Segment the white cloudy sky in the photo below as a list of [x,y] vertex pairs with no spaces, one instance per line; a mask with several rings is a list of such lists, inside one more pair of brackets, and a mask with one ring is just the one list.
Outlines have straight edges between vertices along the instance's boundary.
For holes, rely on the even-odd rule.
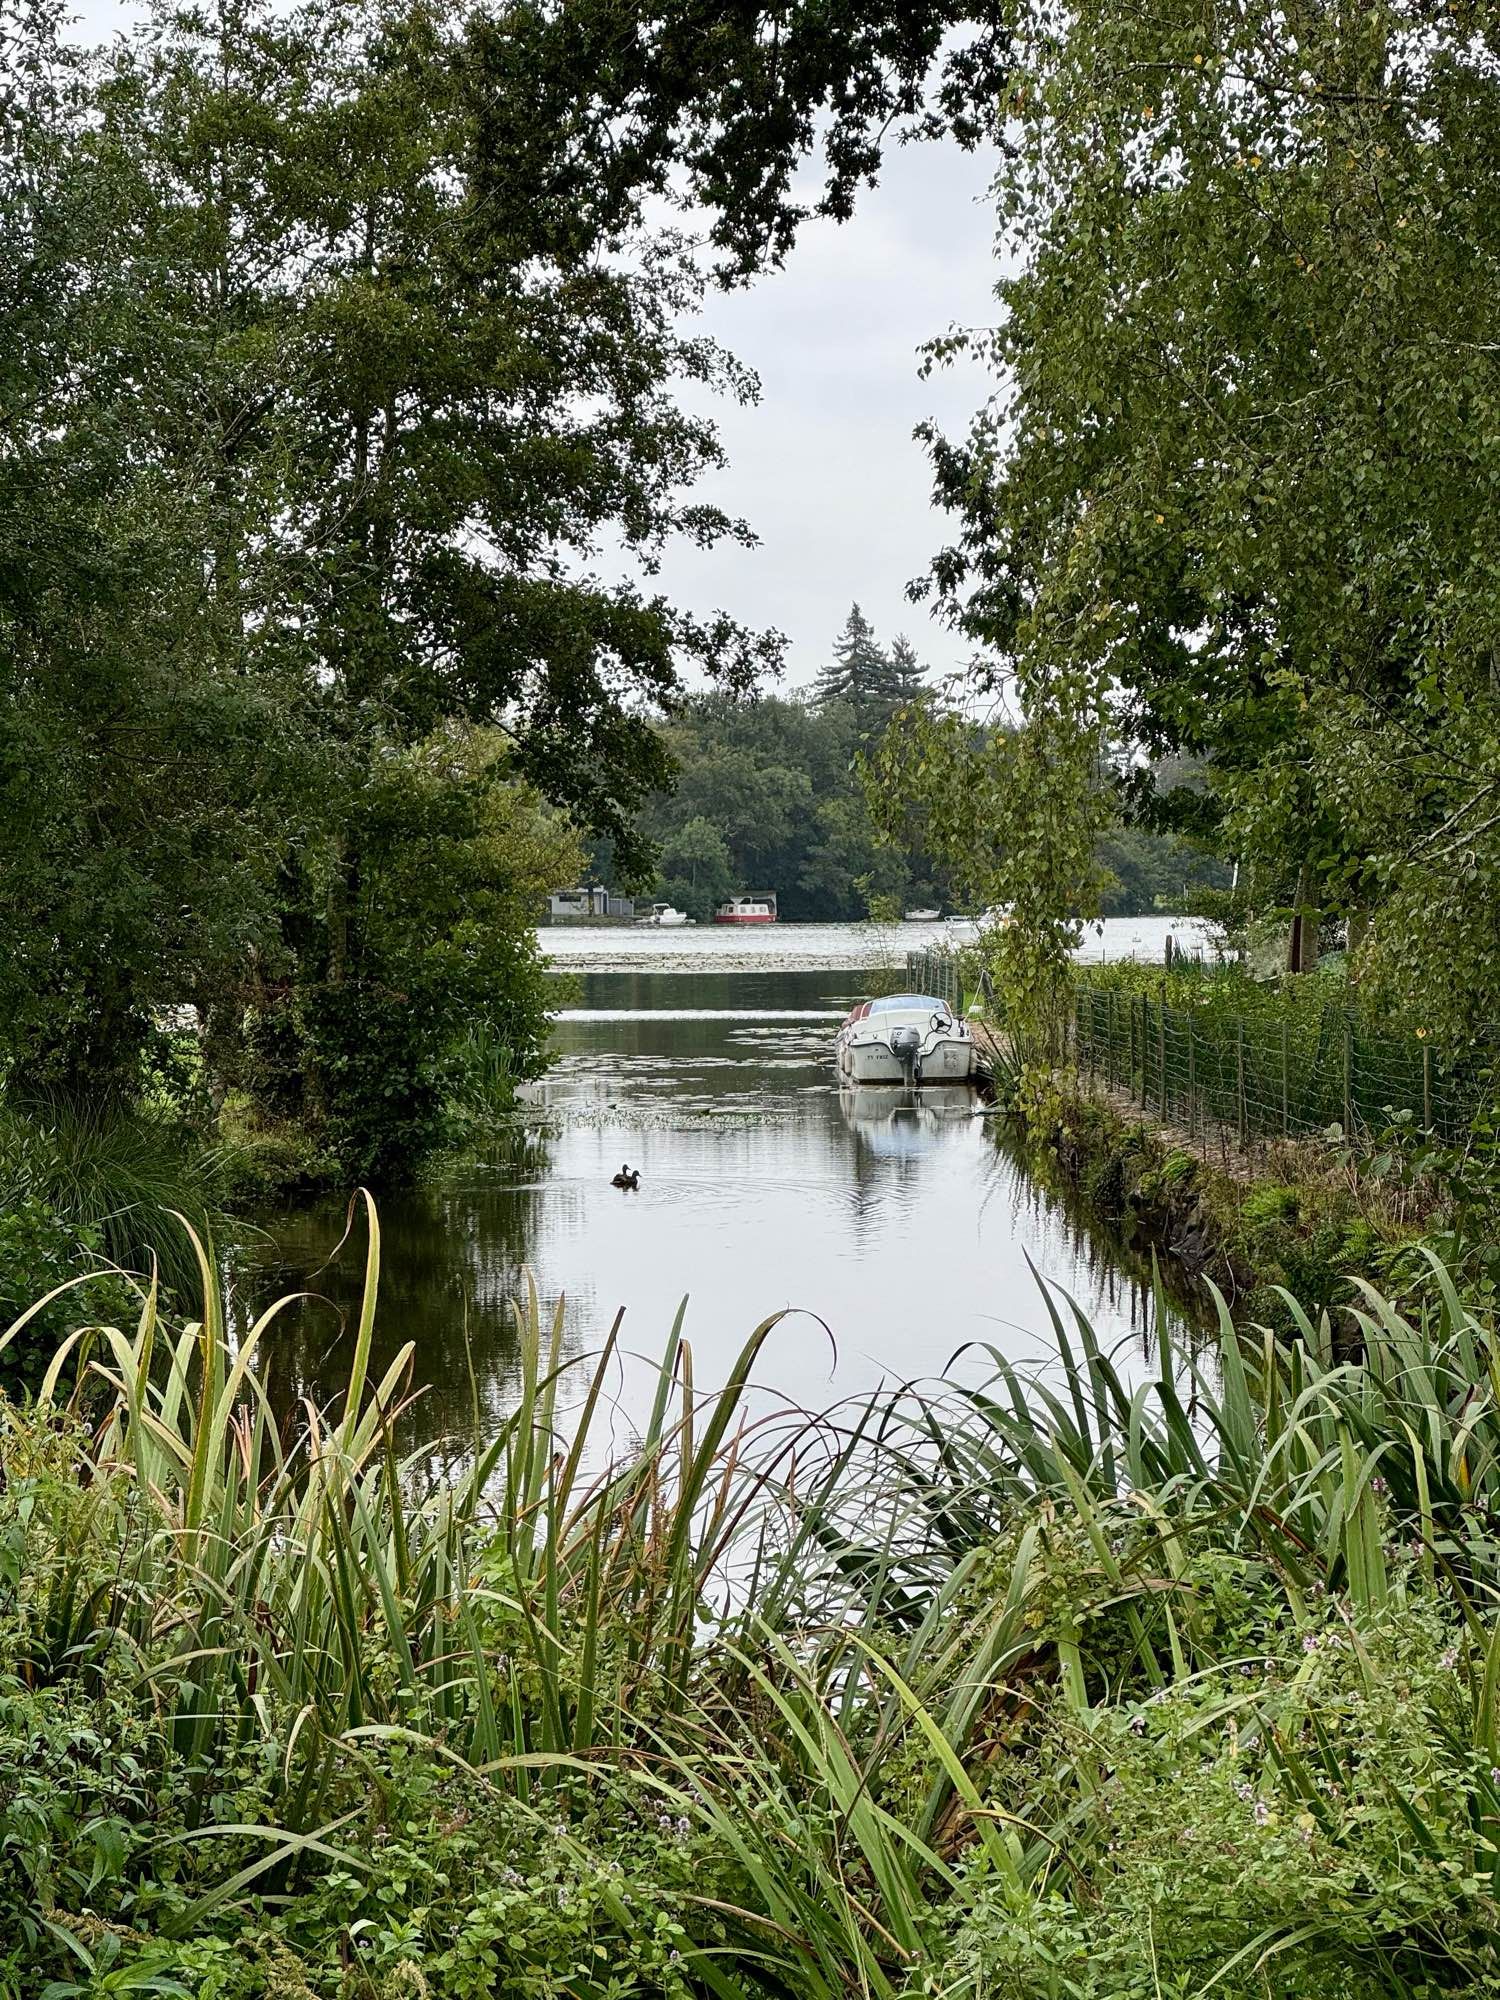
[[[965,652],[960,641],[905,597],[905,586],[946,538],[944,517],[932,508],[926,457],[911,432],[926,417],[957,431],[985,392],[984,378],[971,364],[919,380],[919,347],[954,324],[989,324],[994,276],[985,159],[943,145],[894,150],[852,223],[809,225],[786,268],[745,291],[710,298],[707,329],[761,377],[763,399],[754,407],[721,406],[718,415],[730,463],[702,492],[732,513],[748,518],[760,537],[759,548],[669,551],[660,586],[690,611],[723,609],[750,625],[777,627],[789,637],[789,680],[804,681],[815,672],[855,599],[885,638],[904,628],[933,669],[955,668]],[[75,0],[79,36],[94,41],[130,24],[139,11],[126,0]]]

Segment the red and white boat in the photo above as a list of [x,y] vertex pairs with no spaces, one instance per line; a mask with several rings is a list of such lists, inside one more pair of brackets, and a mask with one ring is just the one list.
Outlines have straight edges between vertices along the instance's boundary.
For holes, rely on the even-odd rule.
[[721,903],[715,911],[714,922],[720,924],[765,924],[777,921],[776,899],[771,893],[733,896]]

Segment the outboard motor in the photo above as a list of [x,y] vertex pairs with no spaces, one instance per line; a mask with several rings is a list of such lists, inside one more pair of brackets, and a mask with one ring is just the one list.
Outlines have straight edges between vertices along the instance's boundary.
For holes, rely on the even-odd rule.
[[918,1059],[922,1039],[920,1029],[913,1025],[904,1025],[894,1029],[890,1035],[888,1045],[902,1067],[905,1084],[910,1087],[914,1081],[919,1080]]

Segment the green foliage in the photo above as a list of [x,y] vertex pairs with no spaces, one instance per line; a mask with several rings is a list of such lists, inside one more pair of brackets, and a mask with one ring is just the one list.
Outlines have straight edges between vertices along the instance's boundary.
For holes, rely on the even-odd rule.
[[875,825],[890,839],[919,824],[929,846],[966,897],[983,909],[1004,909],[1007,922],[990,926],[980,943],[1004,1016],[1026,1034],[1045,1033],[1058,1015],[1084,918],[1095,913],[1103,883],[1096,846],[1110,813],[1095,777],[1101,733],[1076,704],[1064,712],[1037,717],[1025,728],[980,727],[962,715],[921,706],[899,714],[863,765],[866,795]]
[[[1013,15],[1012,134],[996,184],[1002,233],[1015,261],[1000,284],[1001,323],[983,344],[1005,385],[961,446],[932,438],[939,497],[961,517],[957,541],[933,566],[935,589],[987,656],[978,692],[1011,675],[1024,716],[1087,741],[1102,730],[1132,811],[1203,836],[1239,860],[1255,905],[1334,910],[1365,931],[1358,958],[1397,1008],[1461,1043],[1500,1011],[1500,936],[1490,884],[1500,860],[1492,774],[1500,763],[1500,708],[1490,667],[1500,606],[1483,528],[1496,471],[1498,375],[1487,332],[1500,203],[1492,136],[1499,107],[1494,21],[1485,9],[1397,5],[1294,12],[1262,0],[1226,11],[1092,2],[1067,13],[1025,6]],[[1117,758],[1118,747],[1203,760],[1205,792]],[[1054,817],[1082,804],[1047,771],[1024,774],[1030,811]]]
[[171,1336],[148,1297],[134,1332],[108,1330],[36,1410],[0,1403],[7,1479],[0,1501],[0,1993],[187,1992],[206,2000],[524,1992],[565,2000],[951,1995],[996,2000],[1377,1995],[1399,2000],[1500,1993],[1493,1854],[1500,1807],[1493,1602],[1496,1415],[1473,1391],[1496,1364],[1493,1338],[1434,1266],[1436,1301],[1409,1319],[1366,1291],[1357,1361],[1333,1362],[1327,1323],[1293,1313],[1290,1345],[1223,1323],[1216,1352],[1182,1358],[1161,1325],[1153,1373],[1104,1355],[1085,1321],[1049,1292],[1057,1357],[1033,1380],[997,1356],[989,1388],[905,1390],[828,1418],[743,1426],[740,1397],[771,1323],[755,1330],[723,1393],[696,1399],[680,1323],[670,1337],[651,1414],[621,1453],[602,1447],[613,1342],[578,1382],[534,1304],[520,1315],[518,1405],[451,1481],[391,1450],[412,1349],[370,1377],[380,1234],[371,1212],[371,1273],[338,1409],[282,1422],[255,1365],[264,1322],[231,1357],[211,1265],[198,1322]]
[[946,876],[931,861],[918,834],[894,845],[881,842],[872,823],[854,765],[865,734],[888,710],[868,711],[841,698],[819,704],[769,695],[749,702],[711,695],[694,700],[662,732],[677,773],[673,788],[652,800],[640,820],[640,832],[658,849],[657,893],[701,920],[730,891],[773,887],[783,918],[850,922],[865,915],[873,896],[940,904],[950,900]]
[[[639,217],[655,171],[638,160],[623,212],[560,228],[539,183],[476,194],[476,149],[485,119],[536,134],[539,79],[477,86],[462,14],[443,6],[250,5],[202,12],[167,7],[87,59],[59,40],[50,7],[4,10],[26,89],[15,98],[0,223],[7,282],[1,298],[0,829],[8,861],[0,897],[0,1060],[71,1093],[141,1094],[153,1026],[164,1009],[197,1007],[213,1091],[263,1092],[267,1116],[312,1118],[348,1163],[393,1172],[437,1139],[455,1031],[479,992],[521,1075],[535,1063],[538,982],[525,940],[535,905],[490,893],[497,867],[529,882],[539,796],[630,853],[636,809],[669,771],[654,724],[681,694],[683,661],[736,688],[776,661],[778,645],[591,574],[598,541],[612,532],[648,570],[671,534],[705,544],[746,531],[688,493],[719,455],[711,424],[676,405],[681,380],[749,397],[755,385],[709,342],[681,330],[702,286],[690,245]],[[442,900],[451,863],[454,894],[480,876],[469,933]],[[507,797],[520,854],[501,861]],[[552,862],[574,850],[554,821]]]

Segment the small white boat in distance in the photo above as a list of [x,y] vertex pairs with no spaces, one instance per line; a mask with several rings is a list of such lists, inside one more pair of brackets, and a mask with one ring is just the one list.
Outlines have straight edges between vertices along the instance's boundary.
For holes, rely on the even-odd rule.
[[667,903],[654,903],[644,915],[636,920],[650,926],[665,927],[675,927],[687,925],[692,921],[686,914]]
[[840,1078],[855,1085],[886,1083],[908,1085],[969,1082],[974,1068],[974,1045],[967,1025],[955,1017],[947,1002],[930,995],[900,994],[868,1001],[850,1011],[836,1038],[836,1057]]
[[940,917],[940,910],[933,908],[917,908],[904,912],[904,921],[913,923],[924,922],[937,922]]

